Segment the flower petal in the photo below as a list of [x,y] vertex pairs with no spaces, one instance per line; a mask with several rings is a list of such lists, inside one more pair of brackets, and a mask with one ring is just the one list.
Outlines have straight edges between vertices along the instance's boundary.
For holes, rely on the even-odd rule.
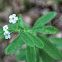
[[16,20],[15,20],[11,23],[15,24],[16,22]]
[[5,36],[5,39],[8,39],[8,36]]
[[18,17],[15,17],[14,20],[18,20]]
[[6,25],[4,26],[3,27],[3,31],[6,31],[8,28],[8,26]]
[[16,14],[12,14],[13,17],[16,17]]
[[9,19],[9,22],[12,23],[12,21],[13,20]]

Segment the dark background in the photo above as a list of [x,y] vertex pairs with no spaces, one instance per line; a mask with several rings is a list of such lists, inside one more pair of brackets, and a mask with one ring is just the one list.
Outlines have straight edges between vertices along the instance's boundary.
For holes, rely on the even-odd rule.
[[[49,36],[53,36],[60,37],[61,39],[62,35],[62,0],[0,0],[0,27],[1,29],[4,25],[9,24],[9,15],[14,14],[14,13],[18,15],[18,14],[22,14],[22,16],[24,23],[30,26],[31,28],[33,25],[39,17],[47,13],[48,12],[53,11],[57,12],[57,16],[50,22],[47,24],[45,25],[49,25],[52,26],[50,25],[57,27],[59,29],[59,33],[55,35],[47,35]],[[11,54],[7,55],[4,54],[4,51],[8,44],[12,42],[18,35],[19,34],[15,33],[10,35],[12,36],[10,40],[1,39],[0,42],[0,62],[23,62],[21,61],[16,61],[15,59],[15,55]],[[60,62],[62,62],[61,60]]]

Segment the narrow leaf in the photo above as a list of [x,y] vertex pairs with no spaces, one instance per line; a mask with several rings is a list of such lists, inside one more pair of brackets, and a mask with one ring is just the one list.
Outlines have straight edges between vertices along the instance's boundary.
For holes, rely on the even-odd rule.
[[31,47],[27,46],[26,49],[27,49],[26,54],[26,58],[27,62],[36,62],[36,54],[35,47]]
[[60,51],[50,42],[46,36],[42,35],[41,36],[37,36],[43,41],[44,45],[44,48],[43,49],[48,55],[57,60],[62,60],[62,55]]
[[22,27],[22,29],[24,25],[23,22],[21,14],[19,14],[18,17],[18,22],[17,20],[18,27]]
[[34,47],[34,42],[28,35],[30,34],[27,35],[26,33],[22,32],[20,32],[20,39],[21,39],[29,46]]
[[52,20],[56,15],[56,12],[51,12],[47,13],[46,15],[44,15],[37,20],[33,27],[33,28],[37,28],[42,26],[46,24]]
[[37,36],[32,34],[33,33],[24,32],[26,33],[21,32],[20,34],[22,39],[23,37],[24,42],[29,46],[33,47],[35,45],[40,48],[43,48],[44,44],[43,44],[42,40],[40,40]]
[[24,43],[22,39],[21,40],[19,35],[12,43],[8,45],[8,46],[5,50],[5,54],[15,53],[14,54],[18,51],[17,50],[21,48],[21,47]]
[[40,50],[40,57],[42,60],[42,62],[55,62],[55,60],[42,50]]
[[47,34],[54,34],[58,33],[58,29],[56,27],[50,26],[44,26],[42,27],[41,27],[33,29],[32,30],[36,32]]
[[37,46],[39,48],[43,48],[44,46],[44,44],[41,39],[40,40],[37,36],[30,33],[27,33],[29,36],[34,42],[35,46]]

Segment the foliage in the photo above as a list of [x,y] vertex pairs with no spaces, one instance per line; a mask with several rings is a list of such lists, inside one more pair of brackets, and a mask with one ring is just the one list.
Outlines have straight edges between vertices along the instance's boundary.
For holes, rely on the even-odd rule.
[[[62,60],[62,54],[61,53],[51,41],[50,43],[50,40],[44,35],[43,34],[54,34],[58,33],[58,29],[56,27],[50,26],[43,26],[52,20],[56,15],[56,12],[51,12],[47,13],[46,15],[44,15],[37,20],[34,25],[33,28],[31,28],[25,24],[23,22],[21,14],[18,15],[18,22],[17,20],[16,24],[9,24],[8,27],[9,27],[8,30],[11,34],[15,32],[18,32],[19,34],[19,36],[14,40],[13,41],[13,42],[9,44],[7,48],[5,50],[5,54],[7,54],[14,53],[14,54],[25,44],[26,44],[26,48],[22,49],[16,56],[16,60],[26,60],[28,62],[54,62],[54,60]],[[0,39],[4,38],[3,31],[3,29],[0,29]],[[42,34],[43,35],[38,35],[36,34],[37,32],[42,33]]]

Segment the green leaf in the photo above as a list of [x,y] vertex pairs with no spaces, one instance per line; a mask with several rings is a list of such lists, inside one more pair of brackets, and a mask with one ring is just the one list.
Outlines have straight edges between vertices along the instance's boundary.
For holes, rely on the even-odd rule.
[[26,58],[27,62],[36,62],[36,52],[35,47],[31,47],[27,46],[26,49],[27,49],[26,54]]
[[18,22],[17,20],[18,27],[22,27],[22,29],[24,25],[23,22],[21,14],[19,14],[18,17]]
[[31,29],[28,25],[24,24],[24,29],[28,30],[32,30]]
[[40,57],[42,61],[43,62],[55,62],[55,60],[42,50],[40,50]]
[[17,25],[15,24],[9,24],[8,26],[8,30],[12,35],[13,32],[17,32]]
[[34,47],[34,45],[35,45],[40,48],[43,48],[44,44],[43,44],[42,40],[40,40],[37,36],[32,34],[33,33],[24,32],[26,33],[21,32],[20,34],[21,36],[21,40],[23,37],[24,42],[29,46]]
[[44,46],[44,42],[43,44],[42,40],[40,40],[37,36],[30,33],[26,33],[30,36],[27,37],[30,37],[34,42],[35,46],[37,46],[39,48],[43,48]]
[[33,27],[33,28],[37,28],[42,26],[46,24],[52,20],[56,15],[56,12],[51,12],[47,13],[46,15],[44,15],[37,20]]
[[29,46],[34,47],[34,41],[27,35],[30,35],[23,32],[20,32],[20,39],[21,39]]
[[58,33],[58,29],[56,27],[50,26],[45,26],[41,27],[38,28],[32,29],[34,32],[37,32],[45,34],[54,34]]
[[22,39],[21,40],[19,35],[15,40],[12,40],[14,41],[10,44],[8,46],[5,50],[5,54],[7,54],[14,53],[14,55],[17,51],[17,50],[21,48],[21,47],[24,43]]
[[26,48],[25,48],[21,50],[16,56],[16,60],[26,60]]
[[56,45],[56,47],[60,50],[62,50],[62,38],[55,37],[51,37],[48,39],[50,39],[52,43]]
[[57,60],[62,60],[62,55],[60,51],[50,42],[46,36],[42,35],[41,36],[37,36],[43,41],[44,45],[44,48],[43,49],[48,55]]
[[40,56],[39,49],[41,48],[35,47],[36,51],[36,62],[40,62],[40,59],[39,54]]

